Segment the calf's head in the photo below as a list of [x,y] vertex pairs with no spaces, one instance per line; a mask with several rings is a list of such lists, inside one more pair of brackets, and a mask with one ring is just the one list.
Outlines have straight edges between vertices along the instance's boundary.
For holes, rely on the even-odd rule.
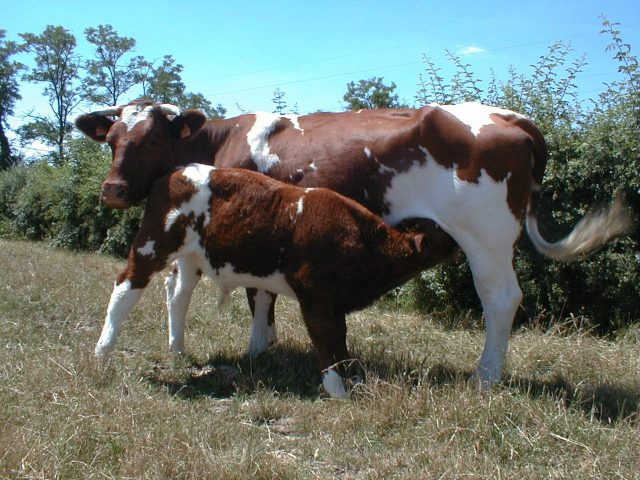
[[114,208],[127,208],[142,201],[148,194],[154,181],[170,172],[178,165],[175,155],[175,142],[189,141],[204,124],[207,119],[204,114],[196,110],[188,110],[182,111],[176,106],[164,104],[160,105],[147,103],[136,102],[125,106],[113,107],[79,116],[75,122],[76,127],[92,140],[110,145],[112,155],[112,163],[111,168],[102,184],[101,200],[108,206]]

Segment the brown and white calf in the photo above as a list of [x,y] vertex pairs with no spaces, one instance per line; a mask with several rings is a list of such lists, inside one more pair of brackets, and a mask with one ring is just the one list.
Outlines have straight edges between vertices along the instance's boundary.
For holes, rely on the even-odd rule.
[[[327,187],[359,202],[393,226],[409,218],[430,219],[449,235],[446,251],[456,244],[466,253],[477,292],[483,305],[487,335],[476,377],[486,386],[501,378],[512,322],[522,296],[513,266],[514,245],[521,232],[523,220],[534,246],[544,254],[559,260],[571,260],[597,249],[630,228],[629,216],[619,205],[584,219],[566,239],[550,244],[539,233],[536,217],[536,205],[547,159],[545,139],[532,121],[514,112],[475,103],[455,105],[431,105],[418,109],[386,109],[283,117],[267,113],[250,114],[223,120],[207,120],[201,112],[164,105],[134,104],[82,115],[76,121],[77,127],[93,140],[109,143],[113,156],[112,168],[103,184],[102,198],[109,206],[125,208],[145,198],[153,182],[181,165],[194,162],[260,171],[274,178],[303,187]],[[255,318],[250,351],[255,355],[267,348],[269,335],[273,336],[273,303],[276,295],[251,292],[248,298]]]
[[126,269],[118,276],[111,298],[101,336],[96,347],[96,354],[103,355],[112,350],[122,321],[137,302],[153,274],[176,260],[179,268],[167,281],[171,350],[184,352],[184,322],[192,291],[203,273],[214,279],[223,297],[236,287],[250,287],[288,296],[298,300],[306,327],[316,350],[325,388],[332,397],[346,397],[341,377],[344,361],[349,358],[346,342],[345,313],[366,307],[382,294],[406,281],[418,272],[442,260],[429,249],[429,238],[423,233],[413,231],[403,232],[389,227],[379,218],[355,202],[326,189],[306,189],[287,185],[255,172],[237,169],[219,169],[194,163],[160,180],[151,189],[141,226],[131,248]]

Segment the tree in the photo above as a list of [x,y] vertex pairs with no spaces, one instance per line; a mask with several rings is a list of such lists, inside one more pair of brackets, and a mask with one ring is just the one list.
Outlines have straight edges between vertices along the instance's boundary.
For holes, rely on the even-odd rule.
[[95,46],[95,59],[86,62],[87,76],[84,81],[84,87],[88,98],[95,103],[114,105],[118,105],[118,99],[131,88],[141,81],[142,73],[147,64],[143,57],[139,56],[131,58],[128,62],[124,60],[125,56],[132,51],[135,46],[136,42],[133,38],[125,37],[120,37],[111,25],[100,25],[96,28],[86,28],[85,33],[86,40]]
[[365,80],[360,80],[357,84],[351,81],[347,85],[347,93],[343,96],[343,100],[347,103],[346,110],[354,110],[380,108],[393,108],[404,107],[399,102],[397,94],[392,94],[397,86],[393,82],[388,86],[384,84],[382,77],[372,77],[371,79]]
[[48,97],[50,106],[53,113],[53,118],[45,117],[33,117],[34,121],[20,128],[19,132],[24,140],[31,141],[38,139],[49,145],[55,146],[57,150],[55,163],[64,163],[64,139],[72,131],[72,125],[68,120],[72,112],[85,97],[75,83],[79,77],[80,63],[79,56],[75,54],[76,40],[72,34],[61,26],[48,25],[41,35],[30,33],[20,34],[24,41],[28,50],[35,54],[35,65],[24,78],[32,82],[41,82],[45,84],[44,92]]
[[273,96],[272,100],[274,107],[273,113],[278,113],[276,114],[282,115],[286,114],[287,105],[285,99],[284,100],[285,95],[284,91],[280,90],[280,88],[276,88],[274,92],[273,91]]
[[21,51],[22,47],[15,42],[4,40],[5,34],[5,30],[0,29],[0,170],[4,170],[16,163],[16,157],[12,156],[10,143],[6,135],[5,127],[8,127],[7,122],[8,117],[14,114],[15,102],[21,99],[19,92],[18,76],[24,65],[10,59],[13,55]]
[[210,118],[223,118],[227,110],[219,104],[214,107],[209,100],[204,97],[201,93],[195,93],[187,92],[181,76],[184,66],[176,63],[174,58],[170,55],[166,55],[163,59],[162,64],[156,68],[152,68],[148,74],[145,81],[147,86],[145,96],[158,103],[169,103],[178,105],[184,108],[196,108],[202,110]]
[[184,96],[186,87],[182,80],[181,76],[184,66],[176,63],[172,55],[165,55],[160,65],[149,72],[148,85],[145,95],[150,98],[159,103],[170,103],[179,104]]

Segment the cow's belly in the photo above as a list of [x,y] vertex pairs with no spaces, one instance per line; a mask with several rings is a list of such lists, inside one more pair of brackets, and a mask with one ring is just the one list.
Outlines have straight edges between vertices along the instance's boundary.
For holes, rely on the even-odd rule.
[[407,171],[395,174],[384,195],[384,201],[389,211],[382,216],[387,224],[395,225],[407,218],[419,217],[433,220],[450,235],[464,249],[471,242],[483,241],[490,242],[492,238],[517,240],[520,230],[520,223],[509,209],[507,201],[507,181],[496,182],[484,170],[476,183],[461,180],[454,169],[446,169],[430,158],[424,165],[415,164]]

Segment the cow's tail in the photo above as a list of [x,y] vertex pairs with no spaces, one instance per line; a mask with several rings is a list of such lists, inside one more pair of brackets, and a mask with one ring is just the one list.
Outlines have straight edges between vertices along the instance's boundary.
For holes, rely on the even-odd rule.
[[556,242],[547,242],[540,233],[537,220],[537,206],[539,202],[541,184],[548,156],[547,146],[543,136],[532,121],[520,117],[516,122],[518,126],[528,133],[532,141],[533,153],[533,180],[532,191],[528,201],[525,224],[528,234],[534,246],[539,252],[556,260],[569,262],[594,252],[601,248],[614,238],[629,233],[634,227],[634,220],[631,212],[622,193],[618,193],[614,201],[608,207],[590,212],[581,219],[566,237]]
[[526,229],[533,244],[539,252],[556,260],[565,261],[572,261],[596,251],[601,248],[614,238],[629,233],[634,227],[633,217],[622,194],[618,193],[613,201],[608,207],[590,212],[582,218],[565,238],[553,243],[546,241],[539,232],[535,209],[540,191],[532,192],[527,211],[526,222]]

